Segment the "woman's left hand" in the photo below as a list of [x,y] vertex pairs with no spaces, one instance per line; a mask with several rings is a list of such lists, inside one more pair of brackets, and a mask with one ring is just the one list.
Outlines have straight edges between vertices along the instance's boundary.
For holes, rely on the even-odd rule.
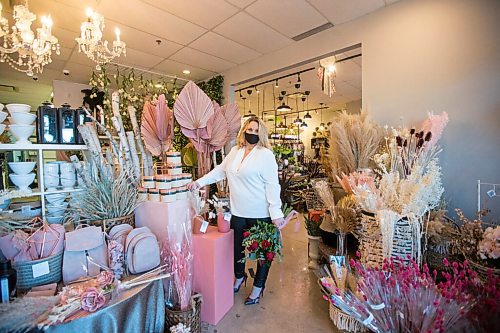
[[283,218],[273,219],[272,221],[275,226],[280,230],[285,227],[286,224],[284,218],[282,217]]

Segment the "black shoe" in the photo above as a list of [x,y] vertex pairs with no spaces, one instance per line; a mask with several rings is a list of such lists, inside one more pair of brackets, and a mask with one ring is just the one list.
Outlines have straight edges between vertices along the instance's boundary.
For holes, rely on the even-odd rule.
[[244,304],[246,305],[250,305],[259,304],[260,300],[263,296],[264,288],[262,288],[262,289],[259,296],[258,297],[254,299],[249,297],[246,299]]
[[234,288],[234,293],[240,292],[239,291],[244,282],[246,288],[247,279],[248,277],[247,273],[244,273],[244,275],[243,279],[237,288]]

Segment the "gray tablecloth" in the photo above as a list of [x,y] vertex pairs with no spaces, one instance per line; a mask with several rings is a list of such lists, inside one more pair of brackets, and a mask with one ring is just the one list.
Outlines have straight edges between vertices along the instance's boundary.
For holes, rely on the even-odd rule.
[[52,327],[44,331],[52,333],[65,333],[104,332],[109,333],[114,332],[118,333],[133,332],[163,332],[165,323],[165,307],[163,287],[163,282],[159,280],[146,285],[133,288],[121,294],[119,298],[111,301],[109,305],[102,309],[85,317],[76,319],[70,322]]

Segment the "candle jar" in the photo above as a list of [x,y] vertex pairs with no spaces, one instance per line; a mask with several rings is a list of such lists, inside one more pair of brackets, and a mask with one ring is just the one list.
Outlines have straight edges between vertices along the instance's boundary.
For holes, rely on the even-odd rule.
[[178,175],[182,174],[182,165],[179,163],[175,163],[177,164],[168,164],[167,170],[169,175]]
[[166,155],[167,159],[167,163],[170,164],[181,164],[181,153],[179,152],[167,152]]
[[172,177],[168,175],[158,175],[155,177],[156,187],[157,188],[161,190],[171,189]]
[[173,175],[171,179],[172,179],[171,186],[171,188],[180,188],[178,187],[182,186],[182,176],[180,175]]
[[141,201],[147,201],[148,199],[148,193],[147,189],[143,187],[139,187],[138,190],[138,199]]
[[78,129],[78,125],[83,125],[88,122],[91,122],[91,119],[90,119],[82,108],[79,108],[75,110],[76,124],[76,144],[85,144],[85,143]]
[[142,188],[143,187],[147,189],[151,189],[155,188],[155,181],[154,176],[143,176],[142,184]]
[[152,202],[160,202],[160,199],[159,190],[154,188],[152,189],[148,189],[148,200]]
[[187,188],[184,186],[183,186],[179,188],[176,193],[176,200],[182,200],[187,199]]
[[76,135],[77,131],[76,127],[75,110],[73,110],[69,104],[65,103],[62,107],[58,109],[59,125],[59,144],[76,144]]
[[164,190],[160,190],[160,193],[161,201],[165,203],[170,203],[175,201],[176,199],[176,190],[170,189],[162,189]]
[[43,102],[42,106],[38,106],[36,124],[37,122],[37,143],[44,144],[57,144],[59,140],[58,111],[49,102]]

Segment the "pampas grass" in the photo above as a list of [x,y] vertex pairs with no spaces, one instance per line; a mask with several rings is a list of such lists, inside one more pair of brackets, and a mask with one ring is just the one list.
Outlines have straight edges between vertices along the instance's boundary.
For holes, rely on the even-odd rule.
[[337,115],[330,128],[331,133],[329,155],[333,174],[340,175],[342,171],[347,174],[370,166],[371,158],[377,151],[381,145],[384,134],[380,127],[369,119],[367,111],[363,111],[359,114],[349,114],[345,111]]

